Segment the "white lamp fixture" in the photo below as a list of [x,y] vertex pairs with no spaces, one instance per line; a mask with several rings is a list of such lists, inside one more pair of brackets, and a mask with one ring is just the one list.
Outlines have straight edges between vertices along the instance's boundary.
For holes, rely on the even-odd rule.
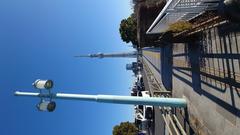
[[39,80],[36,80],[33,84],[34,87],[38,89],[48,89],[48,90],[52,88],[53,86],[53,81],[51,80],[43,80],[37,79]]
[[54,111],[56,107],[56,103],[53,101],[43,101],[45,100],[41,101],[41,102],[36,105],[38,106],[36,106],[39,111],[44,111],[53,112]]

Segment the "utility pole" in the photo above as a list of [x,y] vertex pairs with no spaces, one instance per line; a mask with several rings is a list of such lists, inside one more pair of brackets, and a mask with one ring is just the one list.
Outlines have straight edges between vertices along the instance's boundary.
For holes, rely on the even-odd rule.
[[[15,96],[16,96],[39,97],[41,100],[39,104],[37,106],[38,110],[43,111],[47,111],[51,112],[55,110],[56,104],[53,100],[54,99],[76,100],[83,101],[92,101],[105,103],[120,104],[141,105],[161,106],[162,107],[186,107],[187,103],[185,99],[181,98],[169,98],[149,97],[141,97],[127,96],[107,95],[91,95],[77,94],[57,93],[56,94],[52,93],[50,89],[51,89],[53,85],[53,81],[49,80],[37,80],[33,85],[34,87],[39,89],[40,91],[39,93],[27,92],[21,92],[17,91],[15,92]],[[48,92],[45,92],[45,93],[41,90],[44,90]]]

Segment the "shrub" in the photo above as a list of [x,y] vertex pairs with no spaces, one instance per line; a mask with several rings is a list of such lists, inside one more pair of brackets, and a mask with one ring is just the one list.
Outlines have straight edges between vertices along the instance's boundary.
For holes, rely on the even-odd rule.
[[186,21],[179,21],[177,22],[176,22],[172,24],[169,25],[169,29],[166,31],[174,32],[175,33],[180,32],[191,29],[192,28],[192,24]]

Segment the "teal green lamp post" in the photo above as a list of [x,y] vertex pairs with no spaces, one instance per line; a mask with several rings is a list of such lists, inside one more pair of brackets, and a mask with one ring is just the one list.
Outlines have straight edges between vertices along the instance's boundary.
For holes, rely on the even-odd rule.
[[[56,99],[72,100],[87,101],[91,101],[105,103],[120,104],[139,105],[149,105],[153,106],[172,107],[186,107],[187,105],[187,101],[183,98],[169,98],[149,97],[142,97],[128,96],[108,95],[93,95],[77,94],[57,93],[52,93],[48,88],[47,91],[49,91],[44,93],[40,89],[40,93],[26,92],[15,91],[15,96],[16,96],[39,97],[41,100],[39,104],[37,106],[40,111],[47,111],[51,112],[55,110],[56,106],[56,103],[51,100]],[[42,86],[41,87],[35,86],[36,88],[40,88],[44,89],[44,83],[40,83],[38,84]],[[51,83],[47,85],[51,86],[52,82]],[[47,81],[44,82],[47,83]]]

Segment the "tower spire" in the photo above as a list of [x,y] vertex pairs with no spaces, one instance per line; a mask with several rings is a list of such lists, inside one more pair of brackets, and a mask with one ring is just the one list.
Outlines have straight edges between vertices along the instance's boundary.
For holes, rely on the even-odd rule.
[[136,58],[138,54],[138,52],[136,51],[132,51],[134,52],[130,52],[116,53],[105,53],[107,54],[101,53],[94,54],[82,55],[78,55],[74,57],[83,57],[98,58]]

